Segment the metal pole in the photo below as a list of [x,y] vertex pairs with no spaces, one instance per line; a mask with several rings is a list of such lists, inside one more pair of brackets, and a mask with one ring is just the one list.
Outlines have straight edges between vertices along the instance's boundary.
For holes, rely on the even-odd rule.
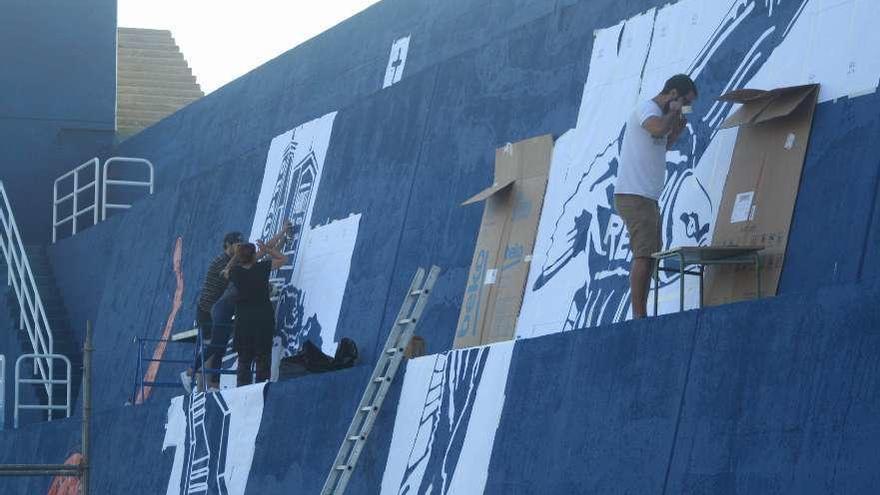
[[82,432],[82,447],[80,467],[81,486],[81,495],[88,495],[89,491],[90,469],[89,471],[90,455],[90,419],[92,407],[91,402],[91,388],[92,354],[93,350],[92,343],[92,326],[90,321],[86,322],[86,331],[83,354],[83,365],[84,363],[83,375]]

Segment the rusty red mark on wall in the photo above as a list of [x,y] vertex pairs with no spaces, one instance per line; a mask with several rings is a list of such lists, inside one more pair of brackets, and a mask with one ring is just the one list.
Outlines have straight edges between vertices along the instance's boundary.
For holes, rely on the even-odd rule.
[[[79,495],[80,491],[80,480],[78,477],[62,476],[56,476],[53,479],[48,491],[48,495]],[[67,465],[79,465],[82,459],[81,453],[72,453],[67,459],[64,464]]]
[[[176,287],[172,303],[172,307],[167,319],[161,339],[168,340],[177,315],[182,304],[184,289],[184,282],[182,268],[182,237],[178,237],[175,244],[173,255],[173,268],[176,278]],[[150,362],[144,377],[144,382],[151,382],[155,380],[161,363],[157,361],[163,357],[167,346],[167,342],[158,342],[154,350],[153,357],[154,361]],[[145,386],[139,390],[134,404],[141,404],[150,396],[152,389],[150,386]]]

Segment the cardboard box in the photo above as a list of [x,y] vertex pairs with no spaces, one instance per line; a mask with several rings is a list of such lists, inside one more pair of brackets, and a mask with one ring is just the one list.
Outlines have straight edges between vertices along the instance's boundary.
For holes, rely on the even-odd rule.
[[[739,103],[743,106],[722,124],[722,128],[740,127],[714,229],[713,246],[765,246],[760,256],[762,283],[761,292],[764,296],[776,294],[788,239],[793,211],[796,200],[819,92],[818,84],[763,91],[744,89],[725,94],[718,100]],[[711,267],[707,271],[706,305],[714,305],[728,303],[756,297],[754,267],[744,266]]]
[[454,349],[514,339],[516,323],[523,298],[552,156],[553,140],[549,134],[508,145],[496,151],[495,180],[491,186],[464,202],[462,206],[485,201],[485,208],[454,341]]

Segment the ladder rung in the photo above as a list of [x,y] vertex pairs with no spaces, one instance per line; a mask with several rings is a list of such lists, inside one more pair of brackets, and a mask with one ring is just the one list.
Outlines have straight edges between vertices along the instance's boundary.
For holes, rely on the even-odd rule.
[[357,410],[323,487],[321,494],[343,493],[363,447],[371,431],[388,389],[398,371],[397,367],[405,351],[405,343],[412,335],[424,309],[428,294],[436,281],[440,270],[435,265],[426,276],[424,269],[419,269],[413,279],[408,294],[386,341],[385,346],[376,364],[370,380],[365,389]]

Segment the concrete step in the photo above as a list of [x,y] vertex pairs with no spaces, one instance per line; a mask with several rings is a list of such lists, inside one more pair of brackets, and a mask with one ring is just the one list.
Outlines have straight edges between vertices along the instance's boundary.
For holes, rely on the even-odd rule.
[[162,60],[166,59],[177,60],[184,60],[183,54],[179,50],[147,49],[136,49],[132,48],[118,51],[118,61],[126,61],[142,59]]
[[[168,105],[176,105],[176,108],[180,108],[199,98],[183,96],[171,92],[157,92],[151,95],[144,94],[122,95],[118,95],[117,109],[122,108],[129,110],[138,110],[145,105],[156,105],[162,108]],[[154,108],[142,108],[145,110],[157,110]],[[146,99],[141,97],[147,97]]]
[[119,118],[126,119],[140,114],[143,112],[157,112],[169,115],[183,108],[186,105],[162,104],[125,104],[117,106],[117,117]]
[[174,113],[174,111],[157,111],[139,110],[137,111],[126,112],[122,115],[117,115],[117,126],[121,122],[125,122],[126,124],[134,122],[142,123],[147,122],[154,123]]
[[117,30],[119,36],[127,36],[150,37],[171,37],[171,31],[159,29],[140,28],[124,27],[118,27]]
[[204,93],[199,89],[197,85],[189,85],[186,87],[181,87],[163,88],[151,86],[145,87],[133,83],[125,85],[119,85],[117,93],[120,97],[125,96],[143,95],[164,97],[171,96],[179,98],[184,98],[188,97],[197,98],[204,96]]
[[117,105],[130,104],[140,105],[147,104],[172,104],[181,107],[197,100],[200,97],[190,96],[163,95],[133,94],[119,94],[117,100]]
[[146,72],[150,71],[163,70],[166,72],[175,71],[182,71],[186,72],[190,69],[183,57],[169,58],[160,58],[120,57],[116,66],[116,70],[117,74],[121,72],[136,71]]
[[147,119],[139,118],[126,118],[117,122],[117,129],[121,128],[126,129],[136,129],[141,130],[154,124],[158,122],[158,120]]
[[175,81],[181,78],[185,78],[194,77],[191,69],[185,64],[174,67],[160,64],[152,65],[144,65],[124,67],[119,67],[116,73],[117,79],[151,79],[160,78]]
[[120,52],[135,49],[168,50],[175,50],[180,51],[180,49],[172,39],[151,38],[121,37],[118,39],[117,46]]
[[164,78],[160,76],[155,76],[145,75],[142,77],[137,77],[119,73],[117,81],[118,87],[140,87],[144,88],[148,87],[172,89],[195,90],[199,90],[195,77],[191,76],[176,76],[173,78]]

